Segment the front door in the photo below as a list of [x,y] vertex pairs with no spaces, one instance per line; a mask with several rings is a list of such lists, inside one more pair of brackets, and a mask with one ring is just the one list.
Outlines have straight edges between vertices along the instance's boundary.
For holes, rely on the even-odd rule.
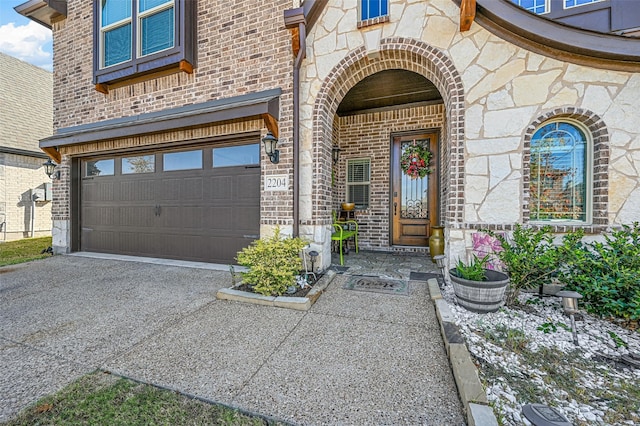
[[[438,225],[438,155],[438,133],[417,133],[392,137],[391,173],[392,179],[390,212],[392,219],[392,234],[391,239],[393,245],[428,246],[428,240],[431,226]],[[430,161],[425,161],[430,154]]]

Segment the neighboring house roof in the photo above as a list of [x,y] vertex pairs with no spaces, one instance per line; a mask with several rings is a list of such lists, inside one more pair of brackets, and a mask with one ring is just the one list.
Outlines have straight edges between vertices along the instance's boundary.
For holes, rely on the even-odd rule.
[[0,52],[0,117],[0,151],[17,153],[21,152],[26,153],[31,152],[40,158],[43,154],[39,148],[39,140],[51,135],[53,131],[53,73]]

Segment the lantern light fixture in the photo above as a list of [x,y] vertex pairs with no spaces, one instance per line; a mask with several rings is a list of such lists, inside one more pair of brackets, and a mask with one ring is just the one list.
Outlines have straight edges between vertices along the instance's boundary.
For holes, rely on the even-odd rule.
[[332,147],[332,159],[334,164],[338,163],[341,150],[338,145]]
[[261,139],[264,145],[265,152],[268,156],[272,164],[277,164],[279,161],[279,150],[276,149],[278,140],[270,131]]
[[56,164],[50,160],[52,158],[48,158],[46,162],[42,164],[44,165],[45,170],[46,175],[53,180],[61,179],[60,178],[60,172],[58,169],[56,172]]

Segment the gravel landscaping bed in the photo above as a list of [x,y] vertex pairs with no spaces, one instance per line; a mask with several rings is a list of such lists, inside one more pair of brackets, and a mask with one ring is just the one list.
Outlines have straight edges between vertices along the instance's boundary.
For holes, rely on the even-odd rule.
[[570,319],[564,314],[559,297],[539,298],[531,293],[519,296],[519,305],[511,308],[503,307],[498,312],[487,314],[476,314],[456,305],[452,286],[447,284],[442,292],[456,318],[456,322],[479,369],[480,377],[487,391],[487,396],[500,423],[506,425],[529,424],[522,414],[522,406],[531,403],[542,403],[556,408],[575,425],[631,425],[640,424],[640,368],[632,367],[634,354],[640,354],[640,333],[581,312],[582,320],[576,322],[579,346],[574,346]]

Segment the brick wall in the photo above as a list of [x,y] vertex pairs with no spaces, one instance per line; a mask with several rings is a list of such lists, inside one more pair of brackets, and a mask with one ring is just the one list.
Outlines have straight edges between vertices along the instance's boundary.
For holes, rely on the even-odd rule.
[[[0,223],[5,222],[0,233],[0,240],[6,239],[11,240],[29,237],[31,228],[33,203],[31,201],[31,189],[44,189],[44,183],[48,183],[49,179],[44,172],[42,165],[44,159],[4,153],[0,153]],[[42,200],[35,203],[34,232],[35,236],[51,235],[51,202]]]
[[444,126],[444,105],[438,104],[391,111],[363,114],[337,118],[337,144],[341,149],[339,164],[334,167],[333,210],[339,210],[341,202],[345,201],[346,164],[348,159],[370,158],[371,164],[370,205],[368,209],[356,211],[358,221],[364,225],[360,228],[359,241],[361,248],[389,248],[389,228],[390,159],[391,137],[392,133],[430,129],[437,129],[441,131]]
[[[273,166],[263,154],[262,163],[262,174],[289,174],[292,182],[292,78],[293,56],[291,52],[291,34],[284,26],[283,10],[291,7],[291,0],[249,0],[234,2],[197,0],[197,61],[192,75],[181,72],[111,89],[107,95],[95,91],[92,81],[93,18],[92,3],[84,0],[68,0],[68,18],[54,25],[54,127],[57,129],[146,113],[276,88],[281,88],[279,130],[280,163]],[[176,141],[175,137],[181,131],[173,131],[166,134],[99,142],[61,149],[65,157],[61,167],[63,180],[56,182],[54,189],[57,198],[53,213],[54,219],[69,220],[69,170],[72,156],[82,153],[122,149],[132,146],[150,146]],[[263,224],[291,224],[292,191],[262,194],[261,206]],[[181,142],[199,139],[198,129],[183,132]],[[239,132],[237,123],[222,127],[228,134]],[[205,138],[217,137],[218,133],[205,134]],[[266,129],[263,125],[259,130],[265,135]],[[251,123],[251,130],[255,130],[255,123]]]

